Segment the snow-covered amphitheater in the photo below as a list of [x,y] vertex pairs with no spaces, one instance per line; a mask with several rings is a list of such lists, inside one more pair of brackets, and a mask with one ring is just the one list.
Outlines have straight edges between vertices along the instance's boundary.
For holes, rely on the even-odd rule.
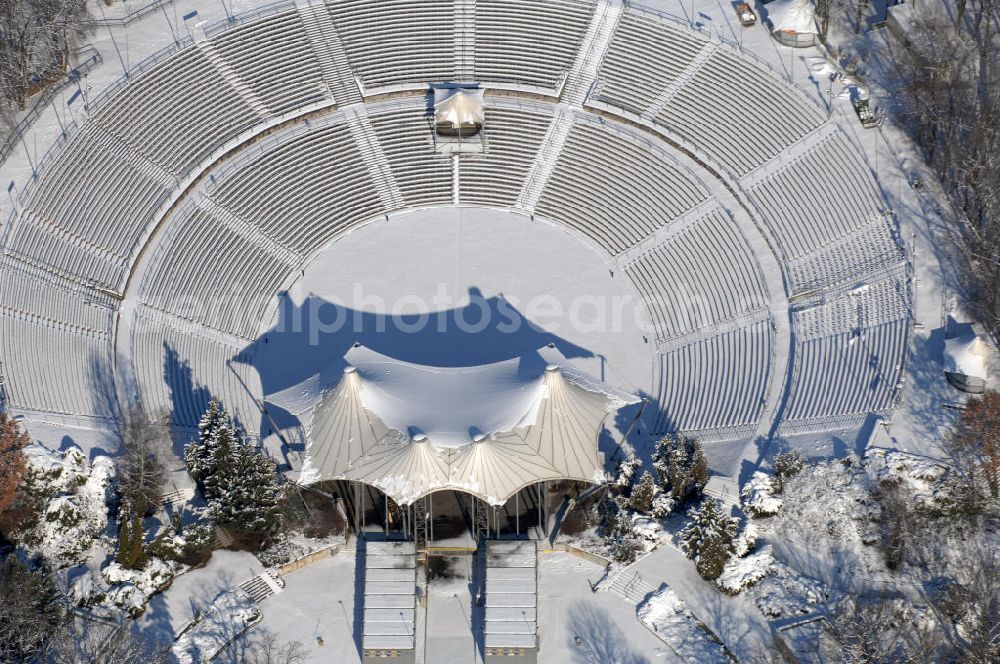
[[[910,263],[879,175],[823,88],[812,88],[726,31],[620,0],[296,0],[269,4],[214,22],[190,14],[123,78],[86,90],[65,109],[62,133],[9,192],[14,203],[0,235],[0,356],[5,407],[70,438],[109,425],[119,405],[138,398],[146,411],[167,413],[182,444],[212,396],[219,399],[294,472],[300,471],[308,441],[290,392],[317,394],[340,379],[355,343],[403,363],[452,369],[505,362],[548,347],[572,368],[646,401],[609,418],[599,446],[608,457],[626,434],[639,449],[660,432],[686,432],[704,441],[719,477],[736,477],[764,440],[796,436],[833,437],[867,428],[894,409],[902,387],[913,325]],[[458,88],[483,101],[482,131],[457,142],[435,130],[434,99]],[[498,324],[513,318],[526,322],[510,332]]]

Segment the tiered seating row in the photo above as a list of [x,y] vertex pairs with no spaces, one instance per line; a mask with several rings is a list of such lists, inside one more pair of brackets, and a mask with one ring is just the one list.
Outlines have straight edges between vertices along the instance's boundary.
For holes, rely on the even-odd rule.
[[214,199],[243,218],[255,224],[277,241],[303,254],[322,246],[357,224],[383,212],[376,189],[349,130],[338,117],[333,122],[311,126],[290,136],[278,135],[274,140],[260,146],[261,152],[250,155],[252,166],[239,160],[217,174],[211,191]]
[[212,397],[221,399],[226,407],[251,434],[256,434],[260,423],[260,409],[249,393],[261,395],[260,381],[256,371],[248,364],[240,361],[243,348],[203,336],[195,329],[178,329],[140,312],[135,319],[131,343],[132,360],[136,370],[136,378],[143,405],[147,413],[168,413],[174,426],[195,427]]
[[904,260],[904,254],[893,236],[888,219],[880,217],[868,225],[807,255],[789,262],[788,267],[792,292],[796,293],[857,280],[875,272],[896,266]]
[[475,41],[475,77],[481,81],[532,85],[540,87],[555,89],[560,79],[572,66],[588,28],[596,6],[596,0],[549,0],[543,3],[532,0],[475,0],[476,12]]
[[102,418],[112,417],[114,386],[110,336],[114,318],[114,304],[109,298],[86,289],[59,282],[43,272],[7,259],[0,263],[0,360],[6,380],[7,407]]
[[793,315],[794,349],[794,368],[784,420],[788,421],[823,418],[883,411],[893,404],[902,372],[910,326],[909,296],[901,276],[895,276],[845,294],[822,305],[797,312]]
[[552,119],[551,113],[540,110],[517,109],[486,107],[486,152],[482,155],[471,153],[461,156],[460,191],[460,202],[500,207],[512,207],[516,201],[544,136]]
[[278,114],[329,98],[321,69],[297,10],[274,16],[226,31],[213,40],[215,47],[231,67],[272,111]]
[[706,42],[700,35],[674,28],[662,20],[640,11],[626,9],[620,20],[613,40],[602,62],[598,76],[600,83],[595,92],[595,99],[624,109],[640,116],[667,86],[678,77],[695,57]]
[[625,269],[648,305],[660,339],[674,337],[766,306],[768,299],[765,283],[756,260],[732,218],[722,211],[715,211],[690,226],[664,244],[645,254]]
[[169,235],[159,243],[140,287],[140,296],[143,302],[186,319],[252,340],[266,306],[294,265],[269,254],[247,237],[226,227],[204,209],[190,205],[176,216]]
[[589,237],[613,256],[634,245],[687,210],[707,199],[708,195],[702,184],[688,171],[647,144],[632,141],[606,125],[578,122],[572,128],[536,209],[540,214],[559,221]]
[[373,88],[416,82],[435,82],[456,80],[455,59],[454,0],[381,0],[375,3],[368,0],[328,0],[327,5],[337,30],[344,44],[352,70],[362,79],[366,87]]
[[825,119],[816,106],[802,94],[757,65],[736,56],[725,47],[715,51],[659,112],[654,120],[689,141],[708,154],[726,170],[741,176],[767,161],[820,125]]
[[432,120],[421,106],[410,109],[396,110],[383,112],[371,111],[370,120],[394,175],[406,207],[417,207],[452,203],[453,194],[452,162],[449,157],[435,152],[432,128]]
[[772,348],[772,328],[767,318],[739,329],[695,341],[661,354],[660,412],[657,430],[664,432],[689,432],[755,424],[760,417],[771,372]]
[[884,206],[866,166],[844,136],[835,134],[762,182],[751,191],[751,197],[761,210],[765,221],[770,227],[787,259],[799,258],[871,222],[883,214]]

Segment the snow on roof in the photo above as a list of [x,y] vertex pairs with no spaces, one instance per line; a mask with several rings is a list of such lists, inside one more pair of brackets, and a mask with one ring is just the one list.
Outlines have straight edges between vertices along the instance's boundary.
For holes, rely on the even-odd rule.
[[483,90],[452,88],[435,90],[434,108],[436,125],[449,125],[453,127],[466,126],[482,126],[485,121],[483,105]]
[[765,7],[772,31],[783,31],[797,33],[816,34],[815,13],[815,6],[813,0],[775,0]]
[[[307,442],[305,460],[298,480],[301,485],[329,479],[353,480],[376,486],[403,506],[437,489],[457,489],[473,494],[493,504],[502,504],[522,487],[544,480],[571,479],[597,483],[605,479],[598,451],[598,439],[607,414],[639,399],[556,363],[543,366],[525,357],[487,365],[453,368],[431,367],[394,360],[362,346],[355,346],[344,358],[350,363],[339,383],[315,402],[305,426]],[[537,353],[545,361],[564,359],[555,350],[546,348]],[[320,380],[314,377],[302,383],[303,389],[312,391]],[[285,391],[280,397],[287,402],[301,402]]]
[[987,378],[990,349],[985,340],[979,336],[953,338],[945,340],[944,362],[946,372],[985,380]]

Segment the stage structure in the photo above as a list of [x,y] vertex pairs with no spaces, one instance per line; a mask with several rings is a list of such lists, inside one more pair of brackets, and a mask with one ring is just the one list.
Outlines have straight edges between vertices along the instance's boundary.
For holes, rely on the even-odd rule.
[[375,529],[416,540],[419,545],[456,536],[456,529],[477,541],[499,537],[542,537],[548,522],[547,486],[553,482],[590,484],[605,482],[604,459],[597,446],[608,415],[640,400],[569,367],[555,348],[546,347],[530,355],[492,364],[464,367],[433,367],[402,362],[356,344],[338,366],[268,399],[289,411],[301,410],[306,452],[296,481],[301,485],[334,482],[358,531]]

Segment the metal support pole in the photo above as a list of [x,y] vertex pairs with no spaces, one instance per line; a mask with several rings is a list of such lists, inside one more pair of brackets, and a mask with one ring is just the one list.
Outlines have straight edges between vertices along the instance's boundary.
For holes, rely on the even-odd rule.
[[434,541],[434,536],[433,525],[434,521],[433,516],[433,492],[428,495],[429,504],[429,508],[428,515],[429,513],[430,530],[430,534],[429,541],[432,542]]
[[519,496],[520,490],[515,495],[515,534],[518,539],[520,534],[519,527]]

